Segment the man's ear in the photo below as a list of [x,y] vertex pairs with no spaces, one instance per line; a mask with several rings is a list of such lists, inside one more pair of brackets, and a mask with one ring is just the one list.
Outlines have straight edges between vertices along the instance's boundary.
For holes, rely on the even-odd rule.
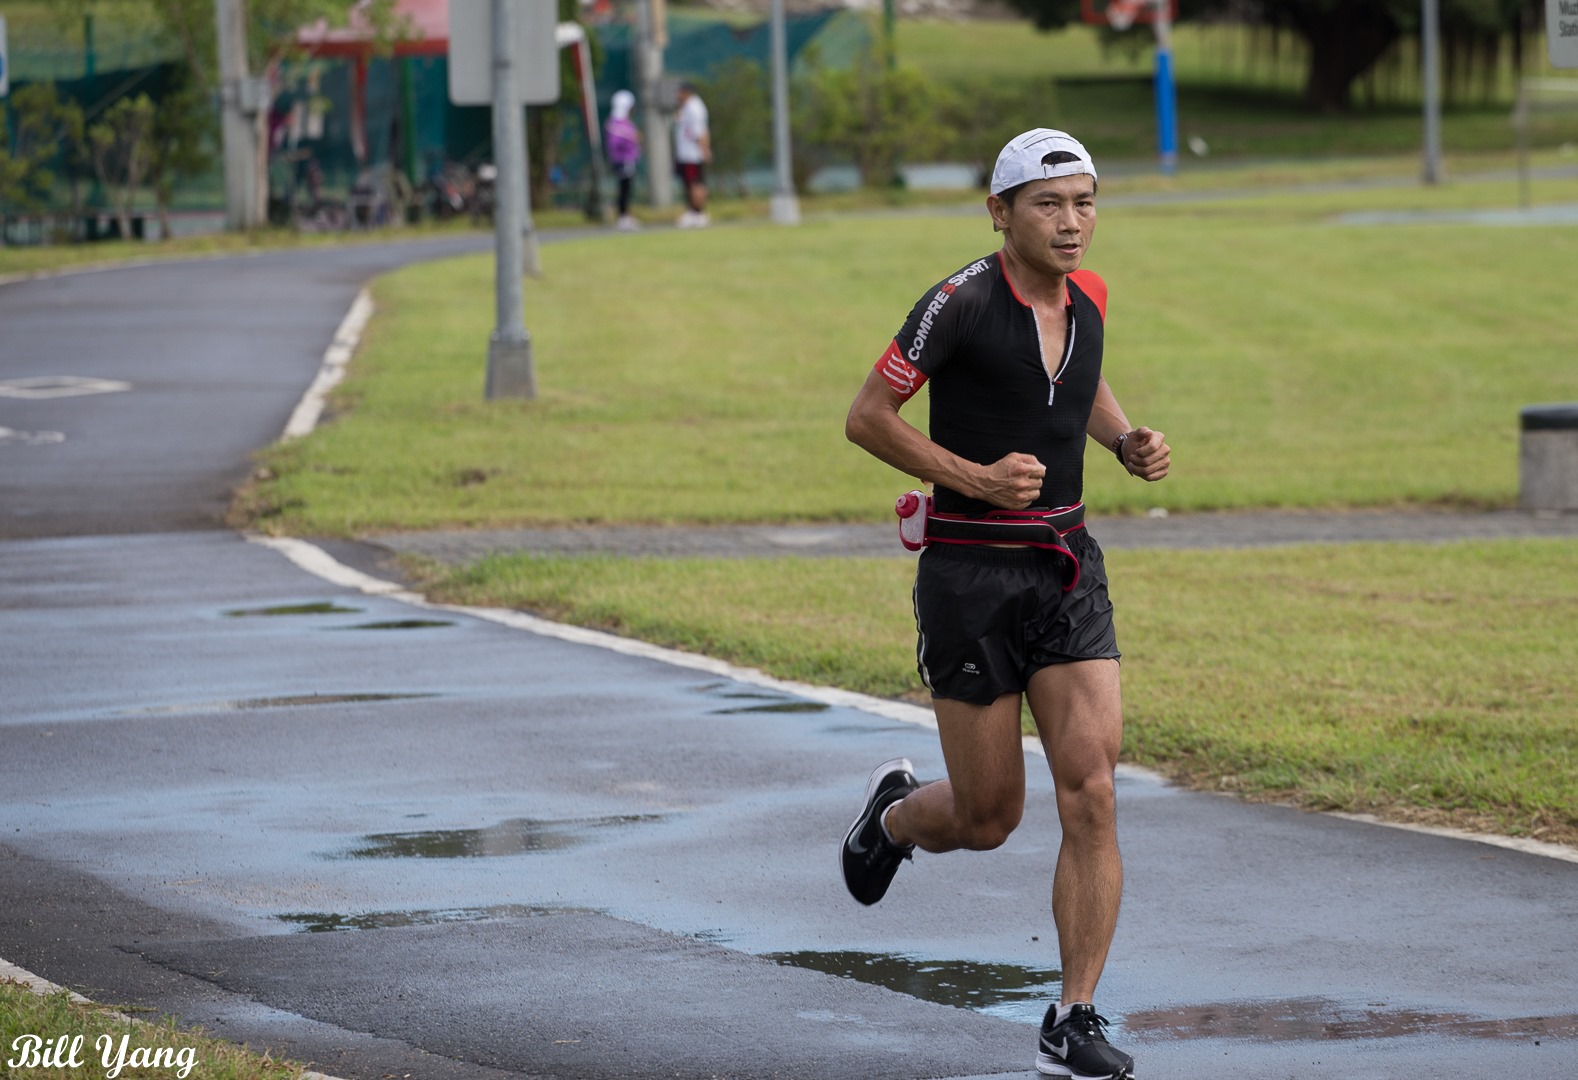
[[1006,218],[1006,206],[998,195],[989,194],[986,201],[986,205],[993,222],[994,232],[1003,232],[1003,225],[1000,221],[1000,216]]

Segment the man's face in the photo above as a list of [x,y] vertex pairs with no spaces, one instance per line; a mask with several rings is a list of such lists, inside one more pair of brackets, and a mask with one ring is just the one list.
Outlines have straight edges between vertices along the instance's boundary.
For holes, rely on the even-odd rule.
[[988,204],[994,223],[1005,235],[1005,242],[1020,259],[1043,272],[1065,275],[1077,269],[1093,237],[1096,221],[1096,183],[1088,173],[1030,182],[1020,189],[1011,207],[998,196],[989,196]]

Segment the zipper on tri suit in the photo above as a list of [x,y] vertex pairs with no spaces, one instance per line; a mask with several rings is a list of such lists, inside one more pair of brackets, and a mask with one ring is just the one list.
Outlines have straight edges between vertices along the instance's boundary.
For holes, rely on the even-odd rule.
[[[1061,384],[1061,379],[1071,362],[1074,347],[1076,330],[1076,321],[1072,312],[1072,304],[1068,318],[1068,332],[1065,350],[1061,363],[1056,372],[1050,375],[1049,386],[1048,407],[1054,405],[1056,386]],[[1039,346],[1041,342],[1038,319],[1036,324]]]

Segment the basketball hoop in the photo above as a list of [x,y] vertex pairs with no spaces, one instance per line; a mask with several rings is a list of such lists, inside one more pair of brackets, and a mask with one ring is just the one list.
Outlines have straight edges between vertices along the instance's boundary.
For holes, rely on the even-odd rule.
[[1089,25],[1110,27],[1114,32],[1123,32],[1138,24],[1151,24],[1155,33],[1155,76],[1153,80],[1156,104],[1158,154],[1161,172],[1171,176],[1177,169],[1176,91],[1172,70],[1172,25],[1178,15],[1178,0],[1080,0],[1082,21]]
[[1107,6],[1107,19],[1114,30],[1121,32],[1132,26],[1144,7],[1148,6],[1148,0],[1115,0]]
[[[1137,24],[1148,24],[1156,21],[1159,5],[1156,0],[1081,0],[1081,19],[1088,24],[1098,26],[1108,26],[1117,31],[1122,32]],[[1177,21],[1177,0],[1165,0],[1169,21]]]

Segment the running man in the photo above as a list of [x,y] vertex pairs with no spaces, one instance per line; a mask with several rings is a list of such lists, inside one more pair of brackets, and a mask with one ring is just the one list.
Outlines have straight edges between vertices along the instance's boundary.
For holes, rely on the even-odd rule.
[[[1133,1077],[1133,1059],[1109,1045],[1092,1001],[1114,932],[1123,882],[1115,822],[1114,772],[1122,734],[1118,655],[1101,549],[1083,526],[1083,463],[1086,436],[1110,451],[1131,475],[1153,482],[1168,475],[1171,452],[1160,432],[1131,425],[1101,373],[1106,286],[1094,273],[1078,270],[1096,226],[1097,173],[1085,147],[1064,132],[1036,128],[1010,141],[997,160],[986,205],[1003,246],[942,281],[919,300],[862,387],[846,419],[847,438],[886,463],[933,485],[932,517],[914,585],[918,666],[934,705],[948,778],[921,786],[904,758],[876,769],[841,852],[846,885],[861,904],[875,904],[912,851],[988,850],[1000,846],[1021,821],[1026,783],[1020,728],[1021,695],[1026,695],[1053,777],[1063,837],[1054,876],[1052,906],[1063,972],[1061,1000],[1045,1012],[1036,1064],[1042,1074],[1082,1078]],[[900,408],[930,380],[930,438],[900,418]]]

